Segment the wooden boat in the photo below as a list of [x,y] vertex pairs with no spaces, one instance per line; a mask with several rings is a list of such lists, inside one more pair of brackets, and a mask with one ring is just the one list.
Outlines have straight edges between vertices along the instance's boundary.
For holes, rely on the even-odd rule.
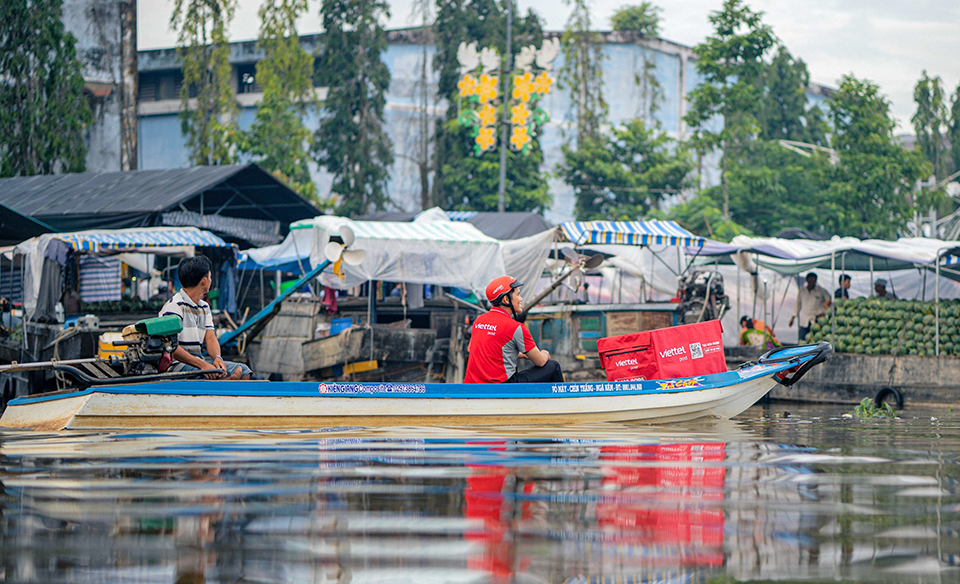
[[778,384],[794,384],[812,367],[828,358],[833,350],[828,343],[778,349],[734,371],[694,377],[642,381],[521,384],[454,384],[228,381],[185,380],[93,386],[86,389],[20,398],[10,401],[0,420],[0,427],[40,430],[142,428],[187,429],[210,428],[252,429],[257,428],[311,428],[339,426],[482,425],[566,424],[580,422],[640,420],[661,423],[708,417],[729,418],[743,412]]

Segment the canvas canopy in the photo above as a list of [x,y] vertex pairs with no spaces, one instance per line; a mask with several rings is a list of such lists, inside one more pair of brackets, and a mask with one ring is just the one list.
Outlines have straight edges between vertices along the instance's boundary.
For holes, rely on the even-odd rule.
[[290,273],[304,273],[323,259],[323,249],[332,234],[336,235],[340,225],[347,224],[353,229],[357,239],[351,248],[367,251],[367,259],[360,267],[347,266],[344,280],[325,274],[320,278],[323,284],[339,289],[347,289],[369,280],[432,284],[482,290],[492,278],[507,273],[534,286],[539,279],[556,234],[552,228],[525,238],[503,241],[488,237],[472,224],[452,221],[440,209],[430,209],[420,214],[413,222],[357,221],[331,216],[322,216],[293,224],[289,235],[281,244],[247,251],[241,255],[240,270],[278,270]]
[[286,273],[303,274],[313,268],[310,262],[310,253],[312,248],[313,234],[312,229],[301,229],[292,229],[281,243],[265,247],[247,250],[241,253],[238,267],[241,271],[272,270],[278,270]]
[[69,233],[45,234],[20,243],[15,247],[14,254],[25,256],[23,286],[24,294],[23,305],[27,315],[36,315],[38,299],[41,294],[45,259],[64,266],[70,252],[98,255],[130,254],[140,252],[168,254],[193,254],[196,247],[230,248],[232,246],[215,235],[192,227],[157,227],[114,230],[97,230]]
[[504,273],[503,259],[498,241],[485,235],[471,224],[446,221],[438,221],[403,223],[397,222],[361,222],[333,216],[320,216],[306,222],[299,222],[291,228],[295,230],[307,224],[314,231],[310,259],[313,266],[324,261],[324,248],[331,235],[337,235],[341,225],[348,225],[357,237],[351,248],[366,251],[366,260],[359,266],[344,265],[344,277],[340,278],[331,273],[323,273],[320,278],[323,285],[338,289],[348,289],[371,280],[441,285],[480,290],[493,278]]
[[804,240],[794,240],[737,236],[729,244],[738,252],[740,265],[752,272],[751,262],[781,274],[795,274],[814,269],[830,269],[832,264],[835,270],[856,271],[893,271],[923,267],[934,267],[938,261],[942,263],[950,261],[949,251],[960,246],[958,242],[927,238],[902,238],[896,241],[868,240],[835,237],[827,241]]
[[649,220],[651,221],[603,221],[569,222],[561,223],[559,227],[566,240],[576,245],[605,244],[686,246],[699,247],[704,245],[706,239],[692,234],[672,221]]

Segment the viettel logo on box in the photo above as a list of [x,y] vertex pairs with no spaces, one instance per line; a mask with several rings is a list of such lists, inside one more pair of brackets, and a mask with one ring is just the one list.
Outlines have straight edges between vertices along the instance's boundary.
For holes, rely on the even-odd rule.
[[686,348],[682,346],[678,346],[680,347],[675,347],[659,352],[660,358],[666,358],[673,357],[681,355],[686,355]]
[[632,359],[626,359],[615,362],[615,366],[621,367],[629,365],[635,366],[639,365],[638,359],[634,358]]

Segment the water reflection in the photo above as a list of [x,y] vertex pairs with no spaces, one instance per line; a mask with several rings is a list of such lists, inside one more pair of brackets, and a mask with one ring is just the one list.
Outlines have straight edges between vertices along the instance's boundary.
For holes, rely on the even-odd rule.
[[0,582],[95,582],[524,583],[715,582],[784,579],[936,582],[960,580],[960,508],[957,457],[960,446],[960,418],[917,416],[893,422],[839,420],[840,408],[805,408],[788,418],[754,407],[736,422],[657,427],[601,424],[566,427],[473,430],[408,428],[383,429],[335,428],[320,432],[0,433]]

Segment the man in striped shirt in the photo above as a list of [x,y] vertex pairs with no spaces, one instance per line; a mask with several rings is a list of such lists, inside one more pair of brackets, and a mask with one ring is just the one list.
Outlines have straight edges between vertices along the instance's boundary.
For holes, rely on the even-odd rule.
[[[203,297],[209,292],[212,282],[212,265],[209,259],[201,254],[181,261],[178,267],[178,274],[182,287],[161,309],[159,316],[175,315],[181,318],[184,326],[178,338],[178,346],[173,355],[175,362],[169,370],[178,371],[204,370],[209,372],[204,375],[209,379],[250,379],[252,371],[244,364],[224,361],[220,354],[220,346],[215,333],[211,309]],[[202,356],[202,349],[205,345],[209,357],[205,360]]]

